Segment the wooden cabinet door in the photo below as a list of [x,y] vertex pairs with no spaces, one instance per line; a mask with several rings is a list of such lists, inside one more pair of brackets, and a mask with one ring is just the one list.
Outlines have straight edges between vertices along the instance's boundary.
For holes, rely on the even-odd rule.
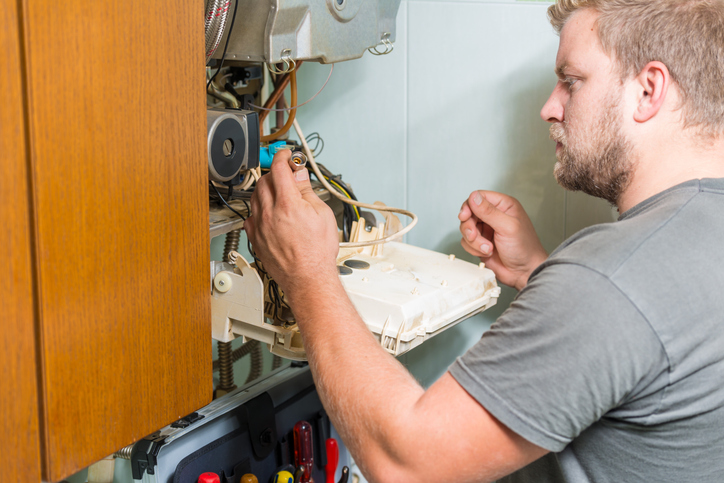
[[57,481],[210,402],[212,394],[209,291],[208,177],[205,160],[206,138],[203,2],[129,0],[110,2],[21,0],[27,126],[35,260],[37,332],[44,479]]
[[0,431],[3,436],[1,446],[4,463],[0,467],[0,481],[36,483],[40,481],[40,462],[36,352],[35,341],[35,317],[33,291],[33,275],[31,251],[31,227],[26,129],[23,105],[23,84],[21,64],[21,45],[18,3],[14,0],[0,0],[0,50],[3,60],[0,64],[0,328]]

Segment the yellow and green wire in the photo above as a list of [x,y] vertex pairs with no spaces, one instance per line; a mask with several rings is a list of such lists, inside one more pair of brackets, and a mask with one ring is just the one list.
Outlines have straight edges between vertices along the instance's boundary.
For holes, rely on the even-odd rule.
[[[341,185],[332,179],[327,176],[324,176],[326,180],[338,189],[343,195],[349,199],[353,199],[352,198],[345,188]],[[353,208],[358,221],[360,217],[359,211],[357,207],[353,205],[349,205]]]

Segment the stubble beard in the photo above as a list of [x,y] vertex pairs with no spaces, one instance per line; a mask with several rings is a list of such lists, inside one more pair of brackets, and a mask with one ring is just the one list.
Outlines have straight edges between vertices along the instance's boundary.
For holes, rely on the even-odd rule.
[[573,191],[581,191],[595,197],[603,198],[615,206],[631,182],[635,164],[632,146],[622,131],[620,115],[618,108],[620,97],[613,96],[608,99],[604,108],[596,122],[580,126],[580,131],[570,134],[561,122],[550,126],[550,138],[562,144],[557,154],[558,161],[555,166],[554,173],[557,182],[566,189]]

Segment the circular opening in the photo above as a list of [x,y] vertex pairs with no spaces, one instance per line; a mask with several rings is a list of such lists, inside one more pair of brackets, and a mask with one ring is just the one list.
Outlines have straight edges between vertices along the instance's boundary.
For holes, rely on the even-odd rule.
[[353,259],[349,259],[344,262],[344,266],[345,266],[352,269],[356,269],[365,270],[370,268],[370,264],[368,262],[361,260]]
[[229,138],[224,141],[222,149],[225,157],[229,157],[233,154],[234,150],[234,145],[233,140]]
[[337,9],[341,9],[343,8],[346,1],[347,0],[336,0],[336,5]]

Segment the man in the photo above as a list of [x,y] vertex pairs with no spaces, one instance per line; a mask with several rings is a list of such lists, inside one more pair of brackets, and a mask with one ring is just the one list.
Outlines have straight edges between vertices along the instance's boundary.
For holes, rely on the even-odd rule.
[[464,247],[494,270],[499,280],[520,290],[519,296],[480,341],[425,392],[403,367],[381,349],[350,305],[336,273],[337,238],[332,212],[312,194],[305,171],[293,173],[287,166],[287,154],[277,155],[271,174],[261,180],[252,201],[253,216],[247,223],[247,232],[266,268],[286,292],[301,330],[320,397],[358,464],[372,481],[458,482],[503,481],[639,481],[646,482],[723,481],[724,469],[724,299],[719,293],[724,285],[724,84],[724,5],[719,1],[687,0],[561,0],[548,13],[561,38],[555,68],[559,81],[540,115],[550,123],[558,160],[554,174],[564,187],[605,198],[617,206],[622,217],[617,222],[582,230],[547,257],[520,203],[502,194],[480,191],[472,193],[459,212]]

